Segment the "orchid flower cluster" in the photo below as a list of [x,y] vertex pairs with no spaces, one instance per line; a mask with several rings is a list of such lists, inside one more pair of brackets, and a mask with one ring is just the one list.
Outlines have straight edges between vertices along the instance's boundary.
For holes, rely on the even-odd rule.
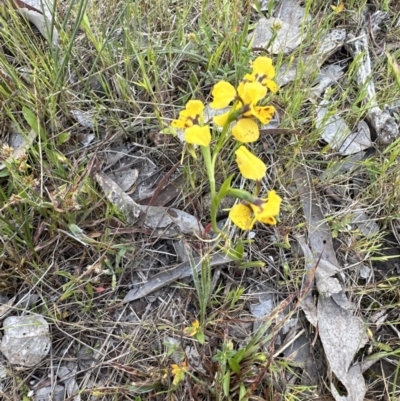
[[[179,118],[172,121],[172,127],[184,130],[184,137],[191,154],[196,157],[196,145],[200,147],[210,184],[211,198],[211,222],[214,232],[219,233],[216,216],[218,207],[222,199],[228,195],[238,198],[241,202],[233,206],[229,212],[229,216],[233,223],[243,230],[250,230],[256,222],[272,225],[276,225],[276,218],[280,211],[281,197],[273,190],[269,191],[266,197],[259,197],[261,182],[267,172],[267,167],[263,161],[251,152],[245,144],[257,141],[260,135],[259,124],[268,124],[274,115],[275,109],[272,105],[263,105],[268,92],[277,93],[278,87],[274,80],[275,72],[271,59],[266,57],[259,57],[253,62],[252,72],[245,75],[243,79],[236,88],[228,82],[223,80],[217,83],[212,90],[213,100],[210,107],[219,110],[229,106],[229,110],[213,118],[213,123],[220,128],[211,130],[209,122],[204,121],[204,103],[199,100],[190,100],[179,114]],[[235,148],[236,162],[243,177],[256,182],[256,189],[254,193],[231,187],[232,175],[226,179],[217,192],[215,180],[215,168],[218,155],[232,137],[237,141]]]

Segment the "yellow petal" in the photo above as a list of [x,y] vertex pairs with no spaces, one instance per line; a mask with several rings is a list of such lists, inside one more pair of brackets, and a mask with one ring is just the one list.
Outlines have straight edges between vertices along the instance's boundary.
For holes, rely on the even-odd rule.
[[211,136],[210,129],[208,125],[204,126],[193,125],[193,126],[185,130],[185,139],[187,143],[191,144],[195,144],[203,146],[207,146],[210,144],[211,140]]
[[277,194],[275,190],[272,190],[268,192],[267,205],[268,210],[270,211],[273,216],[278,215],[280,210],[280,205],[282,201],[282,198]]
[[331,5],[331,7],[335,13],[339,13],[343,11],[345,6],[343,2],[342,2],[337,6]]
[[254,82],[254,76],[251,74],[245,74],[244,78],[243,76],[243,81],[246,82]]
[[235,151],[236,157],[236,161],[238,165],[240,171],[242,175],[246,178],[259,181],[265,176],[266,170],[266,166],[259,158],[254,155],[245,147],[241,146]]
[[252,67],[254,75],[260,77],[265,77],[264,76],[269,79],[271,79],[275,77],[275,68],[274,68],[272,63],[272,59],[271,59],[267,57],[259,57],[255,59],[255,60]]
[[258,140],[259,136],[259,129],[257,124],[254,120],[250,119],[240,119],[237,123],[232,129],[232,133],[235,138],[239,141],[245,143],[249,143]]
[[272,225],[276,225],[277,222],[276,221],[275,217],[271,216],[263,216],[259,221],[265,224]]
[[219,81],[214,87],[212,91],[212,95],[214,99],[210,104],[211,107],[215,109],[221,109],[228,106],[232,100],[234,100],[236,96],[236,90],[231,84],[226,81]]
[[174,120],[171,122],[171,126],[175,128],[181,129],[185,129],[186,128],[185,121],[179,120]]
[[229,111],[220,115],[213,117],[213,120],[216,125],[220,127],[223,127],[226,123],[228,118],[231,111],[229,109]]
[[252,108],[252,112],[253,116],[257,118],[263,125],[268,124],[272,118],[275,112],[275,108],[272,106],[256,106]]
[[280,207],[282,199],[274,190],[270,190],[268,194],[267,200],[260,200],[260,204],[249,204],[254,213],[255,219],[261,222],[273,225],[277,223],[274,217],[278,215],[280,211]]
[[276,93],[279,89],[279,87],[276,82],[267,78],[264,78],[261,82],[262,84],[268,88],[271,92]]
[[[179,119],[176,121],[181,121],[184,125],[183,129],[184,128],[187,128],[193,125],[193,119],[196,118],[196,115],[190,114],[188,110],[184,109],[185,110],[180,111],[179,115]],[[179,126],[178,128],[180,128]]]
[[260,82],[241,82],[238,87],[238,93],[240,98],[243,102],[244,105],[251,104],[255,104],[266,96],[267,90]]
[[192,100],[188,101],[185,108],[190,117],[194,117],[198,115],[201,115],[205,107],[202,101],[198,100]]
[[248,230],[252,228],[252,212],[251,208],[243,204],[236,204],[238,205],[233,206],[230,211],[229,213],[229,217],[236,226],[237,226],[243,230]]

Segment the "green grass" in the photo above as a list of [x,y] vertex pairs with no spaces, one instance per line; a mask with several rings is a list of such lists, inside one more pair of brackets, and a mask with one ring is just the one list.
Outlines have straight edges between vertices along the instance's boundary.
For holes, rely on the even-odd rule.
[[[52,46],[9,6],[3,6],[0,18],[0,88],[2,135],[0,182],[0,292],[7,300],[15,295],[37,295],[37,301],[28,307],[24,304],[14,307],[12,314],[36,313],[44,316],[51,326],[53,368],[67,361],[78,363],[78,355],[86,350],[95,360],[95,369],[79,361],[77,381],[83,400],[97,394],[99,400],[172,400],[177,399],[234,400],[278,399],[293,400],[329,395],[324,372],[316,383],[303,384],[300,369],[277,351],[269,340],[279,336],[284,322],[303,315],[299,310],[283,311],[279,308],[299,293],[304,273],[304,260],[297,254],[291,234],[306,233],[300,201],[293,187],[293,171],[302,164],[314,175],[316,188],[327,188],[352,194],[346,206],[329,205],[323,190],[319,191],[328,214],[327,218],[335,238],[338,256],[344,267],[364,263],[374,268],[374,259],[392,266],[385,248],[399,249],[384,240],[399,219],[399,139],[386,147],[378,147],[374,157],[360,161],[358,170],[318,182],[318,175],[343,159],[320,142],[320,133],[315,126],[315,105],[306,100],[317,71],[308,71],[308,65],[300,62],[296,78],[271,99],[281,117],[280,127],[293,130],[281,135],[265,135],[254,147],[268,164],[265,190],[273,188],[285,198],[277,229],[257,226],[254,240],[243,236],[244,262],[264,262],[264,267],[240,268],[235,264],[217,270],[206,264],[215,247],[196,238],[186,238],[187,246],[205,257],[201,272],[194,280],[182,280],[148,298],[117,309],[113,306],[124,298],[132,283],[142,283],[176,261],[173,239],[163,239],[128,226],[115,206],[108,202],[92,175],[107,165],[107,150],[119,150],[154,161],[163,177],[181,158],[182,144],[172,136],[156,147],[150,136],[166,128],[188,100],[196,98],[208,102],[213,85],[222,78],[237,85],[256,55],[246,38],[261,15],[248,3],[238,0],[190,1],[186,0],[128,1],[74,1],[56,3],[56,26],[60,34],[60,46]],[[365,321],[373,314],[386,309],[388,317],[372,343],[372,354],[393,364],[398,360],[399,341],[391,329],[398,327],[398,281],[378,272],[368,281],[359,278],[355,269],[345,269],[347,290]],[[328,3],[308,0],[304,6],[316,21],[292,57],[315,53],[319,38],[334,27],[357,29],[357,19],[365,2],[347,1],[343,13],[334,14]],[[197,216],[205,226],[209,222],[208,185],[201,161],[184,158],[182,172],[188,179],[172,206]],[[355,62],[332,90],[331,111],[341,114],[352,128],[364,117],[368,106],[362,102],[366,93],[354,84]],[[370,42],[378,104],[382,107],[398,99],[397,71],[375,44]],[[6,400],[24,399],[32,388],[31,379],[47,378],[50,371],[49,357],[38,366],[8,375],[1,391]],[[398,367],[389,372],[382,363],[380,372],[365,373],[370,399],[394,399],[399,396]],[[256,331],[252,330],[256,319],[249,311],[249,303],[257,301],[258,284],[265,284],[276,296],[275,310]],[[394,46],[400,35],[400,29],[394,25],[400,13],[391,1],[372,2],[374,10],[390,10],[385,36],[375,38],[380,47]],[[181,384],[172,386],[171,364],[176,363],[164,344],[168,336],[180,340],[176,346],[192,367]],[[380,231],[372,238],[364,238],[350,221],[354,209],[367,210],[369,218],[379,223]],[[236,171],[231,149],[225,149],[217,165],[217,182],[220,186],[228,174]],[[9,136],[15,133],[33,140],[26,153],[16,159],[10,157]],[[207,339],[203,345],[182,332],[197,318]],[[76,110],[91,113],[94,127],[88,129],[77,123],[72,113]],[[293,61],[291,55],[275,55],[274,60],[277,69]],[[203,368],[194,368],[190,349],[198,350]],[[80,142],[90,132],[96,137],[87,147]],[[390,48],[394,60],[398,55],[398,48]],[[125,371],[110,364],[115,362],[126,367]],[[298,378],[286,383],[288,374]],[[314,335],[305,323],[312,342]]]

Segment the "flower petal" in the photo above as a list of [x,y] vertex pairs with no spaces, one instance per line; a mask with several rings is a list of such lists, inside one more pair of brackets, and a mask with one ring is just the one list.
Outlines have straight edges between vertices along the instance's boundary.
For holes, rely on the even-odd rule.
[[267,57],[259,57],[254,60],[252,68],[252,72],[255,76],[260,77],[265,77],[269,79],[271,79],[275,77],[275,68],[274,68],[272,63],[272,59]]
[[262,85],[263,85],[267,87],[271,92],[276,93],[279,89],[279,87],[276,82],[267,78],[265,78],[261,81]]
[[259,82],[241,82],[238,87],[238,93],[240,98],[243,102],[244,105],[251,104],[255,104],[266,96],[268,90]]
[[252,211],[250,207],[243,204],[238,204],[234,206],[230,210],[229,214],[229,218],[231,219],[234,224],[243,230],[248,230],[252,228]]
[[238,165],[240,171],[242,175],[246,178],[259,181],[265,176],[266,170],[266,165],[257,157],[250,152],[245,146],[241,146],[235,151],[236,157],[236,161]]
[[251,74],[245,74],[242,81],[245,82],[254,82],[254,76]]
[[220,115],[214,116],[213,119],[214,122],[217,126],[222,127],[225,125],[228,119],[229,115],[231,111],[230,109],[229,111]]
[[263,125],[268,124],[271,120],[275,112],[275,108],[272,106],[255,106],[250,110],[252,111],[252,115],[258,119]]
[[259,136],[259,129],[257,124],[254,120],[250,119],[240,119],[235,125],[232,129],[232,133],[235,138],[239,141],[245,143],[249,143],[258,140]]
[[274,217],[278,215],[280,211],[280,207],[282,199],[274,190],[269,191],[267,199],[263,200],[259,199],[260,203],[254,204],[249,204],[254,214],[256,220],[264,223],[272,225],[276,224],[276,221]]
[[234,100],[236,96],[236,90],[229,82],[225,81],[219,81],[214,87],[212,91],[212,95],[214,99],[210,104],[210,107],[217,109],[221,109],[228,106],[232,100]]
[[282,198],[277,194],[275,190],[270,190],[272,191],[269,191],[266,205],[266,209],[268,210],[270,214],[274,216],[278,215],[280,211],[280,207],[282,200]]
[[175,128],[182,129],[188,128],[186,126],[186,125],[185,121],[178,119],[179,120],[174,120],[171,122],[171,126]]
[[263,218],[259,219],[259,221],[265,224],[272,225],[276,225],[277,221],[276,221],[275,217],[271,216],[263,216]]
[[202,101],[198,100],[192,100],[188,101],[185,108],[189,116],[194,117],[199,116],[197,115],[202,115],[202,113],[205,107]]
[[191,144],[195,144],[203,146],[207,146],[210,144],[211,140],[211,135],[209,126],[207,125],[201,127],[197,125],[193,125],[193,126],[185,130],[185,139],[187,143]]

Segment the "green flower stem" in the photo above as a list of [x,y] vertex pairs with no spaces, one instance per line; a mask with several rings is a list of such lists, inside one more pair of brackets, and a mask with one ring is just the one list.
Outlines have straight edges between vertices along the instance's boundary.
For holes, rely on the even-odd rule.
[[[211,202],[211,222],[213,230],[217,234],[221,232],[217,225],[217,213],[219,204],[222,199],[219,199],[216,192],[215,183],[215,167],[217,158],[220,151],[225,145],[229,139],[231,135],[227,135],[231,124],[242,112],[241,110],[238,110],[229,115],[226,123],[223,128],[220,135],[214,151],[211,157],[210,146],[206,147],[202,147],[202,151],[204,160],[206,166],[208,177],[210,182]],[[233,108],[236,106],[234,104]]]
[[220,231],[217,225],[217,220],[216,218],[218,206],[216,190],[215,179],[215,159],[211,160],[211,155],[210,146],[205,147],[201,146],[202,153],[207,172],[208,177],[210,185],[211,199],[211,222],[213,230],[217,235]]
[[[226,144],[230,137],[228,134],[229,129],[231,124],[238,116],[242,114],[242,110],[237,110],[229,115],[227,121],[222,130],[212,155],[211,154],[210,146],[205,147],[201,146],[202,152],[203,157],[207,172],[208,178],[210,183],[211,201],[211,222],[213,230],[216,234],[221,233],[217,225],[217,213],[219,204],[222,199],[219,199],[217,192],[216,194],[215,172],[215,168],[216,162],[218,155],[221,150]],[[247,191],[241,191],[242,195],[246,198],[249,196],[253,199],[250,194],[246,192]],[[242,199],[244,199],[240,196],[236,196]],[[244,192],[248,195],[243,195]],[[233,110],[235,106],[234,104]]]
[[234,188],[230,188],[226,193],[226,194],[245,201],[249,203],[253,203],[255,204],[257,200],[257,197],[256,197],[247,191],[239,189]]

